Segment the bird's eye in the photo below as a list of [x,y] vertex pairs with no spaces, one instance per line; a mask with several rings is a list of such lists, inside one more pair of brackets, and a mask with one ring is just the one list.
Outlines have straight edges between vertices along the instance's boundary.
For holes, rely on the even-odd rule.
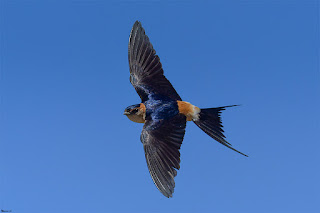
[[138,109],[134,109],[133,108],[132,113],[134,113],[138,112]]

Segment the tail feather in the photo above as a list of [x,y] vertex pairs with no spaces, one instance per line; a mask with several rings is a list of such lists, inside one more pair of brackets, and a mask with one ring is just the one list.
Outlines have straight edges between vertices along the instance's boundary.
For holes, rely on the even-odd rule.
[[247,155],[233,148],[231,144],[225,140],[225,135],[222,133],[224,132],[222,128],[223,127],[220,116],[221,112],[226,109],[224,108],[238,106],[240,105],[230,105],[228,106],[219,107],[215,108],[211,108],[201,109],[199,118],[198,120],[194,120],[194,123],[207,134],[214,139],[225,146],[247,157],[249,157]]

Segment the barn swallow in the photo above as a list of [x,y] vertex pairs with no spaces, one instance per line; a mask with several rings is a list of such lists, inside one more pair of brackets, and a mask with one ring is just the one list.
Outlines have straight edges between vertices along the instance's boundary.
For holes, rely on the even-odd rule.
[[162,194],[167,197],[171,197],[174,191],[175,183],[174,178],[180,168],[180,149],[184,136],[187,121],[192,121],[202,130],[211,137],[223,145],[245,156],[245,154],[233,148],[230,143],[226,141],[223,132],[220,114],[226,108],[238,105],[234,105],[202,109],[188,102],[183,101],[171,84],[164,75],[161,62],[153,47],[140,22],[136,21],[133,26],[130,35],[128,49],[128,55],[130,71],[130,81],[141,99],[141,103],[130,106],[125,109],[124,114],[132,121],[139,123],[144,123],[140,139],[143,145],[147,164],[150,174],[155,185]]

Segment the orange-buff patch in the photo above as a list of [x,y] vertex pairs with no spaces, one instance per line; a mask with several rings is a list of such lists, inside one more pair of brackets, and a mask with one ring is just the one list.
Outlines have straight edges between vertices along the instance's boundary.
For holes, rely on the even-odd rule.
[[195,106],[187,102],[181,101],[177,101],[178,107],[180,113],[185,115],[187,117],[187,121],[191,121],[193,118],[194,114],[194,110]]
[[146,112],[146,108],[144,104],[142,103],[140,103],[140,109],[144,114]]

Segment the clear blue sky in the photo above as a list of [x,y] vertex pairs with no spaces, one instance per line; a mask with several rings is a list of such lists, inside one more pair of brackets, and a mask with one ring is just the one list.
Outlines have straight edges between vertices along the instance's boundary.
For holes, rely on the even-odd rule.
[[[319,17],[319,1],[185,1],[170,2],[148,1],[34,1],[0,0],[1,59],[0,187],[0,208],[11,209],[18,213],[73,213],[137,212],[142,213],[161,212],[286,213],[320,213],[320,178],[319,161],[320,138]],[[127,49],[130,30],[135,20],[140,20],[160,58],[166,75],[183,99],[203,108],[235,104],[243,106],[224,111],[222,115],[227,139],[234,147],[247,154],[249,158],[244,157],[215,142],[192,123],[188,123],[185,137],[181,152],[181,168],[176,178],[176,188],[172,199],[165,198],[155,187],[148,172],[140,137],[142,125],[131,122],[123,114],[124,107],[141,102],[129,81]]]

